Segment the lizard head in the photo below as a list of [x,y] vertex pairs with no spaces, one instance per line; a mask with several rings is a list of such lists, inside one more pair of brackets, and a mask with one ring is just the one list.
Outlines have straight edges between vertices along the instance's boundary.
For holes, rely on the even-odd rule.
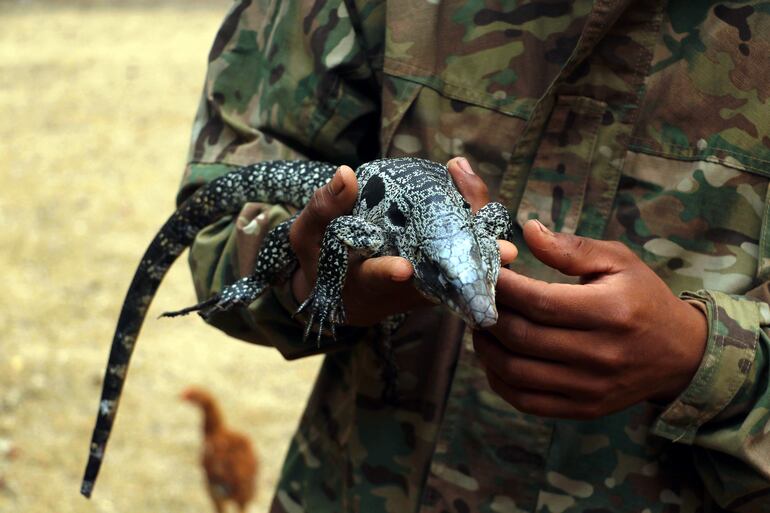
[[443,218],[434,218],[430,227],[425,227],[422,238],[413,257],[415,284],[422,294],[432,301],[444,304],[460,316],[473,328],[493,326],[497,320],[497,312],[495,302],[495,284],[499,268],[499,259],[495,240],[480,240],[468,221],[448,216]]

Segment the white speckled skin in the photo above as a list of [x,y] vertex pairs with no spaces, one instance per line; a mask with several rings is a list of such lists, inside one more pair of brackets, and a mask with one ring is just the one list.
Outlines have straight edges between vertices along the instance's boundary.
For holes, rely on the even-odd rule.
[[[358,168],[359,196],[352,213],[337,219],[329,225],[322,241],[317,281],[311,294],[299,310],[309,309],[310,317],[304,336],[309,337],[314,325],[318,325],[317,338],[320,344],[321,333],[345,322],[341,296],[350,248],[366,256],[390,254],[406,257],[414,266],[416,287],[435,303],[443,303],[476,328],[496,323],[494,286],[499,272],[499,255],[496,239],[509,237],[511,227],[508,213],[502,205],[491,202],[474,215],[455,187],[444,165],[416,158],[374,160]],[[199,231],[222,216],[238,212],[244,203],[254,201],[288,204],[300,208],[308,202],[315,190],[329,181],[336,170],[335,165],[305,161],[273,161],[240,168],[201,187],[167,221],[146,250],[127,293],[113,339],[81,493],[90,497],[113,424],[130,358],[148,307],[166,271],[183,250],[189,246]],[[254,274],[236,282],[208,301],[167,315],[172,316],[197,311],[207,315],[214,311],[251,303],[270,286],[284,282],[298,265],[287,235],[296,215],[269,232],[258,255]],[[398,325],[402,316],[383,323],[385,354],[387,360],[389,335]],[[393,370],[386,364],[384,371],[386,382],[393,378]]]

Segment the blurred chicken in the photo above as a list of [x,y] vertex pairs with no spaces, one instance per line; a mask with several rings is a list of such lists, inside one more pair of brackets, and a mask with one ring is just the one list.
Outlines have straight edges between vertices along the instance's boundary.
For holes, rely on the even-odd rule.
[[237,505],[241,513],[245,512],[248,503],[256,494],[255,480],[258,468],[258,462],[249,440],[246,436],[229,430],[224,424],[220,408],[212,396],[204,390],[194,387],[190,387],[182,393],[181,398],[197,405],[203,410],[204,418],[203,426],[204,444],[202,455],[202,464],[206,474],[209,493],[218,513],[224,513],[226,502],[231,501]]

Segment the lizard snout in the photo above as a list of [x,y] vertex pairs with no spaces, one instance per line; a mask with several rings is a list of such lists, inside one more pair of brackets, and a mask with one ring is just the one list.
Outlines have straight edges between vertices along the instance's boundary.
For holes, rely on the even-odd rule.
[[497,322],[498,314],[495,303],[495,287],[475,235],[458,229],[451,237],[445,236],[432,238],[423,243],[420,257],[415,266],[416,284],[423,294],[437,302],[443,303],[461,317],[473,328],[489,327]]
[[480,296],[475,298],[471,302],[472,309],[471,313],[474,323],[474,327],[481,328],[492,326],[497,323],[498,314],[494,300],[487,297]]
[[459,314],[470,324],[472,328],[485,328],[493,325],[497,323],[498,314],[495,303],[494,290],[489,288],[484,280],[479,280],[472,283],[465,284],[460,290],[458,297],[454,298],[454,302]]
[[495,288],[489,284],[485,278],[486,273],[473,267],[469,267],[450,280],[446,289],[447,305],[460,316],[473,328],[482,328],[492,326],[497,322],[498,314],[495,302]]

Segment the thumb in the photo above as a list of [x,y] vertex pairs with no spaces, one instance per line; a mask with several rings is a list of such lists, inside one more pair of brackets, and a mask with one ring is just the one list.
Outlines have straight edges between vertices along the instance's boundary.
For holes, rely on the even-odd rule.
[[468,160],[463,157],[455,157],[447,163],[447,168],[450,175],[457,188],[466,201],[470,204],[473,212],[477,211],[489,202],[489,195],[487,186],[481,178],[473,172],[472,168]]
[[545,264],[570,276],[582,276],[590,274],[613,274],[626,268],[631,261],[633,254],[626,246],[619,242],[613,241],[604,241],[562,233],[555,233],[546,228],[539,220],[529,220],[523,227],[524,238],[534,256]]
[[324,186],[316,190],[312,197],[292,226],[290,234],[290,240],[295,252],[316,251],[320,245],[327,225],[334,219],[350,212],[355,203],[358,190],[357,180],[354,172],[349,166],[341,166],[336,172],[331,181]]

